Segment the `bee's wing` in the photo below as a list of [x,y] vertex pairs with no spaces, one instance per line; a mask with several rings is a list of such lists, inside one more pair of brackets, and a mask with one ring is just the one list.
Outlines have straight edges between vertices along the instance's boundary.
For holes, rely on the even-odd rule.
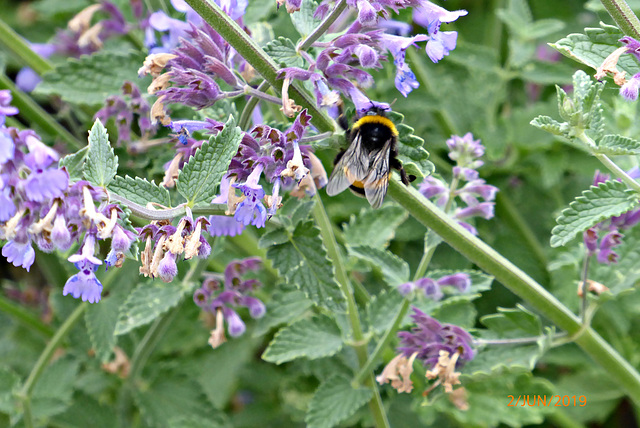
[[382,204],[387,191],[390,170],[389,165],[389,156],[393,139],[389,139],[380,150],[371,153],[369,163],[370,167],[367,175],[364,181],[364,187],[365,195],[368,201],[373,208],[379,208]]
[[353,140],[351,144],[344,154],[335,166],[326,188],[327,195],[332,196],[337,195],[343,191],[356,181],[362,181],[366,178],[368,171],[370,162],[368,153],[363,149],[360,133]]

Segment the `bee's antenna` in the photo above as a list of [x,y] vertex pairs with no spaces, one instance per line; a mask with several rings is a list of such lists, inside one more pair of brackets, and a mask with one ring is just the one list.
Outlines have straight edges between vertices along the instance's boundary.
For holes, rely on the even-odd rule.
[[396,98],[389,104],[390,108],[394,105],[397,100],[397,98]]

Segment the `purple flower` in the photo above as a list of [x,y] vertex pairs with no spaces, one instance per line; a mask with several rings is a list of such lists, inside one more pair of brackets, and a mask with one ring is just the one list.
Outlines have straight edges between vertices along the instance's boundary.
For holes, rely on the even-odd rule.
[[159,264],[158,269],[158,275],[163,282],[169,282],[173,281],[174,277],[177,275],[178,271],[176,263],[176,256],[169,251],[167,251],[162,259]]
[[623,85],[620,89],[620,95],[628,101],[635,101],[638,99],[638,95],[640,90],[640,73],[637,73]]
[[35,258],[35,252],[30,241],[23,243],[17,242],[13,240],[9,240],[2,248],[2,255],[12,264],[17,267],[22,267],[28,271],[29,271],[31,266],[34,262]]
[[262,164],[258,164],[249,176],[246,182],[242,184],[233,184],[233,187],[239,188],[245,196],[244,200],[238,204],[234,217],[239,222],[246,226],[252,224],[259,228],[265,226],[267,212],[261,201],[264,197],[265,193],[261,186],[258,182],[264,168]]
[[394,59],[394,64],[396,68],[395,84],[397,89],[406,97],[411,91],[419,86],[418,82],[415,75],[406,63],[405,60],[406,49],[417,42],[429,39],[426,35],[419,35],[409,38],[386,34],[382,35],[383,46],[391,52]]
[[75,264],[76,268],[80,271],[68,279],[63,290],[63,296],[70,294],[75,298],[79,298],[90,303],[96,303],[101,299],[102,285],[95,275],[98,265],[92,263],[86,260],[84,260]]
[[239,337],[245,332],[246,328],[245,324],[237,313],[233,310],[225,306],[223,310],[225,320],[227,321],[229,334],[233,337]]
[[19,110],[15,107],[10,105],[12,98],[10,90],[6,89],[0,91],[0,126],[4,125],[6,116],[10,116],[18,114]]
[[96,236],[92,233],[86,233],[84,241],[80,254],[75,254],[69,257],[68,261],[77,265],[83,266],[86,264],[90,264],[98,266],[102,264],[102,261],[95,256]]
[[407,357],[417,352],[417,359],[421,360],[426,367],[434,367],[438,360],[440,350],[447,351],[451,356],[459,351],[460,355],[458,362],[470,361],[474,358],[475,352],[472,347],[472,337],[463,329],[457,326],[449,324],[441,324],[418,309],[413,307],[413,314],[411,317],[416,325],[409,332],[405,331],[398,332],[398,336],[401,340],[401,345],[398,349]]
[[[40,76],[32,69],[28,67],[23,67],[16,76],[15,81],[18,88],[25,92],[32,92],[41,80]],[[44,58],[48,58],[55,53],[56,49],[55,45],[49,44],[30,43],[31,49],[40,56]]]

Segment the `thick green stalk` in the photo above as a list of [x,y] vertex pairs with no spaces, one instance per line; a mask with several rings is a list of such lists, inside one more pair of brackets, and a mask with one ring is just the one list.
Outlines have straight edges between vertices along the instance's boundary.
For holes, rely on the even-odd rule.
[[636,16],[628,5],[625,0],[601,0],[602,3],[607,11],[616,23],[625,34],[640,40],[640,21]]
[[[336,277],[337,282],[347,301],[347,314],[351,327],[354,341],[353,346],[357,355],[360,367],[364,367],[367,363],[368,358],[367,355],[366,342],[360,321],[358,311],[350,283],[349,278],[343,263],[343,258],[333,233],[332,225],[327,215],[317,190],[314,196],[315,202],[313,212],[314,218],[321,232],[321,235],[329,257],[332,262],[335,269]],[[390,427],[387,418],[372,371],[370,369],[367,374],[362,377],[366,380],[365,384],[372,389],[374,396],[369,405],[376,427]]]
[[635,403],[640,403],[640,374],[610,346],[596,331],[589,327],[583,328],[579,318],[575,315],[542,286],[480,239],[471,234],[420,194],[417,190],[403,185],[396,180],[392,180],[389,185],[389,194],[413,216],[419,221],[439,235],[451,246],[472,262],[491,275],[561,329],[566,331],[582,349],[596,361],[618,384],[624,388]]
[[4,74],[0,74],[0,89],[9,89],[13,95],[12,104],[20,110],[20,115],[25,118],[41,127],[47,133],[57,136],[75,150],[82,148],[86,145],[81,142],[62,126],[48,113],[43,109],[29,96],[17,88],[15,84]]
[[[282,90],[283,80],[277,78],[278,66],[272,58],[268,56],[260,46],[234,21],[212,0],[185,0],[189,5],[209,24],[265,79],[269,84],[279,92]],[[300,90],[298,84],[292,84],[289,88],[289,96],[301,107],[307,109],[313,118],[312,121],[316,128],[322,132],[335,130],[333,123],[324,113],[317,109],[315,101],[304,90]]]
[[[255,108],[260,100],[259,98],[255,97],[251,97],[247,102],[244,108],[238,121],[238,126],[243,130],[245,130],[249,123],[249,121]],[[261,83],[257,89],[257,91],[266,92],[270,86],[270,85],[266,80]]]
[[27,42],[2,20],[0,20],[0,44],[10,51],[26,65],[34,70],[37,74],[41,75],[48,71],[52,70],[53,66],[45,59],[33,51]]

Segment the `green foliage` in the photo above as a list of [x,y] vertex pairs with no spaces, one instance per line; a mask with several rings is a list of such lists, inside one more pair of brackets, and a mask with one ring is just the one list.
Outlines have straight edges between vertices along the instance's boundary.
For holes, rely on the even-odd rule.
[[201,146],[182,169],[177,180],[176,187],[179,193],[186,198],[190,206],[200,203],[209,203],[217,193],[217,189],[223,176],[226,172],[233,157],[236,153],[242,137],[242,132],[239,127],[235,127],[235,121],[231,116],[222,131]]
[[630,138],[617,135],[605,135],[598,143],[598,147],[596,151],[599,153],[607,155],[636,155],[640,154],[640,141]]
[[557,220],[557,225],[552,229],[551,246],[555,247],[567,244],[579,233],[610,217],[620,215],[635,207],[638,203],[638,197],[636,193],[628,188],[622,182],[609,180],[598,184],[583,192],[583,194],[570,204],[569,208],[565,209]]
[[334,355],[342,349],[343,343],[340,330],[336,324],[330,318],[323,316],[301,320],[281,329],[275,336],[261,357],[266,361],[278,364],[302,357],[310,359],[316,359]]
[[409,280],[409,267],[407,263],[392,253],[386,250],[382,250],[366,246],[349,247],[349,253],[373,265],[375,268],[380,270],[385,281],[389,286],[397,286]]
[[142,206],[146,206],[149,202],[158,204],[164,207],[171,207],[171,202],[170,195],[166,188],[158,186],[154,182],[150,182],[145,179],[138,177],[133,178],[128,176],[122,177],[117,175],[109,185],[108,189],[125,198]]
[[114,334],[119,313],[121,307],[127,297],[126,293],[120,292],[114,292],[105,298],[101,299],[101,304],[97,305],[91,305],[85,313],[85,320],[90,339],[97,358],[104,363],[108,360],[117,341],[117,337]]
[[435,171],[435,167],[432,162],[428,160],[429,156],[429,152],[424,147],[424,140],[413,134],[415,129],[403,123],[404,116],[398,112],[392,111],[387,115],[394,123],[398,131],[398,157],[407,173],[415,176],[420,179],[430,175]]
[[386,247],[389,241],[394,237],[396,228],[407,218],[407,214],[402,208],[392,205],[385,205],[376,210],[371,210],[363,209],[357,216],[352,215],[349,223],[344,226],[344,236],[346,241],[349,246],[358,246],[362,245],[377,248]]
[[339,376],[334,376],[322,383],[311,400],[305,421],[310,428],[331,428],[353,415],[356,411],[370,400],[372,396],[372,391],[368,388],[362,388],[354,389],[351,385],[350,380]]
[[291,20],[296,30],[303,38],[307,36],[317,27],[320,22],[319,20],[313,17],[313,15],[319,4],[312,0],[302,0],[301,3],[300,10],[290,14]]
[[272,262],[275,267],[288,283],[292,284],[304,292],[307,297],[317,305],[328,309],[342,311],[344,298],[334,278],[333,267],[329,260],[321,238],[319,229],[311,222],[300,222],[289,236],[287,241],[270,247],[267,251],[267,256]]
[[279,37],[279,38],[271,41],[263,48],[281,67],[303,67],[304,62],[301,56],[296,52],[294,43],[289,38]]
[[89,146],[87,146],[74,153],[70,154],[60,159],[59,163],[59,167],[65,167],[69,175],[70,179],[76,181],[82,179],[83,175],[83,170],[85,161],[89,150]]
[[267,305],[267,311],[257,327],[254,331],[254,335],[258,336],[263,334],[273,327],[284,323],[288,323],[304,313],[313,306],[313,302],[307,298],[303,292],[289,285],[283,284],[278,287],[278,291],[273,294],[272,299]]
[[114,153],[113,149],[110,145],[107,132],[102,123],[97,118],[89,134],[89,146],[85,162],[83,168],[84,177],[90,182],[95,185],[105,187],[112,181],[117,171],[118,163],[118,158]]
[[43,76],[43,81],[37,86],[36,93],[44,95],[57,95],[69,103],[90,105],[91,106],[102,105],[108,96],[121,94],[121,88],[124,81],[138,81],[137,72],[145,58],[140,52],[124,51],[112,51],[106,50],[89,55],[85,55],[77,59],[71,58]]

